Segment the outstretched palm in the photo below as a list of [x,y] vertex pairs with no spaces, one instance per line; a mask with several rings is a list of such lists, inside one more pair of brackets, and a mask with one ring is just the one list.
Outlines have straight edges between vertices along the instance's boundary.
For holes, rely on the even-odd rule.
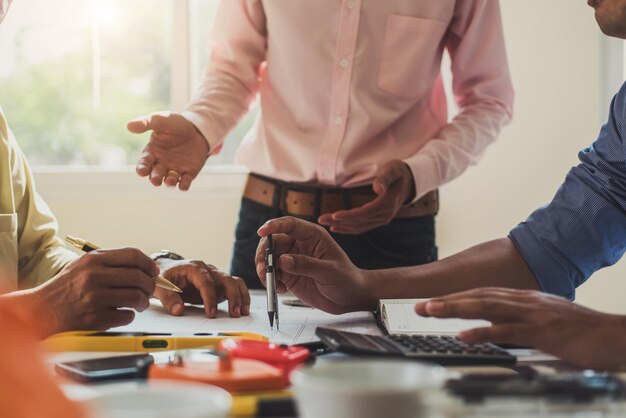
[[153,115],[135,120],[128,123],[128,130],[134,133],[142,133],[152,130],[152,135],[143,150],[137,164],[137,173],[143,177],[149,176],[150,183],[158,187],[163,183],[170,187],[176,187],[177,183],[181,190],[188,190],[192,182],[196,177],[204,165],[209,155],[209,147],[207,142],[192,123],[179,114],[171,113],[153,114]]

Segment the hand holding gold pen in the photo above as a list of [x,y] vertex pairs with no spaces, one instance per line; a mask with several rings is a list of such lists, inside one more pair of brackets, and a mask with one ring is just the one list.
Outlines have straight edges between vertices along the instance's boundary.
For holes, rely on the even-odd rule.
[[[100,247],[96,245],[85,240],[68,235],[65,239],[69,244],[78,249],[87,253],[93,251],[100,249]],[[182,291],[179,287],[172,283],[161,275],[154,278],[158,287],[179,293],[182,293]]]

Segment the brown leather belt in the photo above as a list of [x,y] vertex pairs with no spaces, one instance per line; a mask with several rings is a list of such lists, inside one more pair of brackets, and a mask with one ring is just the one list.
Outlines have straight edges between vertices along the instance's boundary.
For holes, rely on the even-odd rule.
[[[243,193],[244,197],[263,205],[273,207],[277,206],[283,212],[290,215],[315,218],[322,214],[359,207],[375,199],[377,196],[373,191],[371,186],[364,186],[353,188],[322,188],[307,186],[284,182],[250,173]],[[438,212],[438,193],[436,190],[428,193],[412,204],[401,207],[396,218],[406,218],[433,215]]]

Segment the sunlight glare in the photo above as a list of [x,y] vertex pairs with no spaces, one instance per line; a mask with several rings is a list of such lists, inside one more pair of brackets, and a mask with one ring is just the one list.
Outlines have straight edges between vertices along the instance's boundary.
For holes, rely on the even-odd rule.
[[104,25],[111,26],[116,26],[117,23],[119,23],[120,15],[120,11],[118,2],[114,0],[93,0],[93,14],[94,20]]

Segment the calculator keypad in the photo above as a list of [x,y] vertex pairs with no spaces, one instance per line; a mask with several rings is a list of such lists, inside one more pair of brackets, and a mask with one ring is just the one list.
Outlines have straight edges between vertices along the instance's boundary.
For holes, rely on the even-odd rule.
[[512,365],[516,363],[516,357],[499,347],[491,343],[477,344],[466,344],[455,336],[441,335],[391,335],[385,336],[361,334],[320,327],[316,331],[316,335],[330,348],[336,351],[354,355],[403,357],[407,359],[432,362],[444,365],[457,365],[461,366],[482,365]]
[[479,354],[487,355],[494,354],[509,354],[500,348],[490,343],[478,344],[467,344],[455,337],[451,336],[417,335],[392,335],[388,337],[396,343],[400,345],[406,350],[413,352],[430,353]]

